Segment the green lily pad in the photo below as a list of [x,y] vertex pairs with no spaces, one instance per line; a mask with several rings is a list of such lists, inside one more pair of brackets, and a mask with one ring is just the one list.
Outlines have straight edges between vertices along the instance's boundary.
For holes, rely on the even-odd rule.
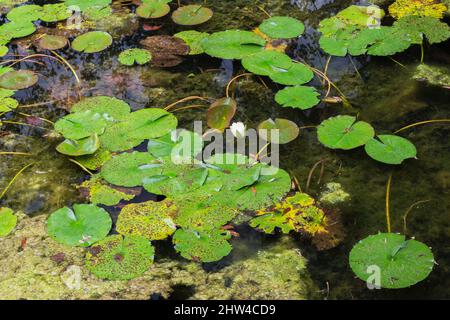
[[109,183],[120,186],[131,187],[140,186],[144,184],[144,180],[153,176],[157,176],[161,174],[161,163],[148,153],[138,152],[134,152],[130,153],[124,153],[116,156],[104,164],[101,171],[102,177]]
[[51,23],[60,21],[65,20],[72,16],[73,10],[72,10],[67,6],[63,3],[58,3],[60,4],[47,4],[42,7],[42,11],[40,15],[40,20]]
[[254,228],[258,229],[268,234],[274,234],[276,229],[280,229],[283,233],[287,234],[294,229],[291,223],[289,223],[289,217],[278,212],[274,213],[270,213],[259,216],[254,218],[250,220],[249,225]]
[[0,34],[4,34],[7,38],[20,38],[25,37],[32,34],[36,31],[36,26],[31,22],[26,20],[22,20],[20,21],[13,21],[5,23],[4,24],[0,26]]
[[186,130],[182,129],[180,130],[175,130],[168,134],[158,139],[149,139],[148,146],[148,152],[157,158],[161,158],[170,156],[173,162],[183,163],[183,160],[187,160],[195,158],[203,149],[203,139],[199,134]]
[[47,229],[50,236],[58,242],[66,245],[87,247],[100,240],[106,237],[111,229],[112,221],[108,213],[103,209],[91,204],[73,204],[73,210],[67,207],[62,208],[54,212],[49,216],[47,224]]
[[19,106],[19,102],[15,99],[7,97],[2,98],[1,96],[0,98],[0,112],[8,112],[18,107]]
[[97,134],[93,134],[92,136],[78,140],[72,140],[66,139],[56,147],[57,151],[63,154],[71,156],[78,156],[89,155],[93,154],[98,150],[100,146],[100,142],[99,138]]
[[82,99],[71,107],[71,112],[75,113],[87,111],[92,111],[92,112],[101,114],[106,119],[121,120],[125,120],[129,115],[131,111],[130,107],[126,102],[116,98],[107,96],[95,96]]
[[135,63],[141,65],[145,64],[151,61],[152,56],[149,50],[135,48],[133,49],[128,49],[120,53],[118,59],[120,63],[127,66],[131,66],[135,64]]
[[201,41],[209,36],[209,33],[201,32],[194,30],[187,30],[189,31],[184,31],[174,34],[174,37],[182,39],[189,47],[190,48],[189,55],[196,55],[204,53],[204,50],[201,44]]
[[336,116],[323,121],[318,128],[318,138],[321,143],[326,146],[333,149],[339,149],[348,150],[356,148],[365,144],[373,138],[375,134],[373,127],[368,123],[361,121],[356,121],[356,117],[350,116]]
[[0,208],[0,237],[4,237],[11,233],[15,227],[17,223],[17,218],[14,214],[13,210],[10,209],[5,207],[1,207],[3,208]]
[[296,19],[290,17],[282,16],[276,16],[265,20],[259,27],[262,32],[271,38],[276,39],[285,39],[294,38],[299,36],[304,33],[305,28],[304,24]]
[[[281,144],[286,144],[296,139],[299,135],[300,131],[297,125],[293,122],[289,120],[285,119],[276,118],[275,121],[271,119],[266,120],[262,122],[258,125],[258,134],[265,140],[269,142]],[[278,130],[278,137],[277,141],[272,141],[271,136],[271,130]]]
[[129,150],[139,145],[144,142],[144,139],[130,137],[128,134],[131,128],[129,122],[119,122],[107,127],[104,133],[101,137],[101,147],[111,152],[117,152]]
[[172,20],[176,23],[180,25],[188,26],[197,25],[204,23],[211,19],[213,15],[213,11],[210,9],[201,5],[185,5],[187,6],[182,6],[173,12],[172,16]]
[[89,248],[86,257],[86,266],[93,274],[102,279],[115,280],[129,280],[140,276],[149,269],[154,259],[154,249],[148,240],[139,236],[130,236],[114,235],[108,237]]
[[440,43],[450,38],[450,27],[445,23],[436,18],[428,17],[407,16],[400,19],[393,24],[395,28],[403,30],[411,38],[413,43],[420,44],[423,42],[424,38],[426,38],[430,44]]
[[228,231],[224,230],[200,230],[202,231],[178,229],[173,236],[173,242],[175,246],[175,250],[181,254],[186,259],[204,262],[212,262],[220,260],[231,252],[232,247],[228,241],[231,237]]
[[406,240],[404,235],[389,233],[381,233],[376,235],[372,235],[362,240],[354,246],[350,253],[349,262],[353,271],[361,280],[366,281],[374,275],[374,268],[379,268],[380,282],[380,287],[385,288],[396,289],[409,287],[427,278],[431,272],[435,263],[433,254],[430,249],[424,244],[415,240]]
[[112,14],[112,8],[109,6],[101,7],[103,6],[93,6],[83,10],[83,16],[87,19],[93,21],[98,21],[104,19],[108,17]]
[[5,45],[0,45],[0,57],[2,57],[6,55],[9,51],[9,48]]
[[101,147],[95,153],[91,155],[79,156],[76,160],[88,169],[93,170],[98,170],[105,163],[112,158],[112,153],[107,150]]
[[270,74],[269,76],[271,80],[277,83],[285,85],[301,85],[310,82],[314,78],[314,74],[312,70],[306,66],[302,64],[298,63],[292,63],[288,69],[281,69],[276,72]]
[[67,7],[74,6],[78,7],[81,11],[85,11],[90,8],[95,7],[104,7],[109,6],[112,2],[112,0],[64,0],[64,2]]
[[245,57],[259,52],[264,49],[264,46],[266,42],[263,38],[250,31],[232,30],[228,30],[226,31],[214,33],[201,41],[201,45],[206,53],[211,56],[224,59],[241,59]]
[[309,109],[317,105],[320,101],[319,97],[320,95],[315,88],[311,87],[301,86],[297,86],[293,87],[287,87],[279,91],[278,92],[275,97],[276,102],[284,107],[288,107],[297,108],[304,110]]
[[267,51],[265,50],[249,56],[242,58],[242,64],[244,68],[253,73],[258,75],[269,76],[275,73],[282,71],[287,71],[293,64],[290,57],[283,53],[276,51]]
[[374,138],[366,143],[365,148],[366,153],[372,158],[377,161],[389,164],[401,164],[405,160],[411,158],[416,158],[417,154],[417,150],[415,146],[408,140],[404,138],[398,136],[392,135],[381,135],[377,136],[378,139]]
[[161,240],[165,239],[174,233],[176,229],[176,226],[173,219],[177,214],[178,210],[171,200],[166,199],[166,200],[159,202],[150,201],[136,204],[130,204],[124,207],[119,215],[116,226],[117,232],[126,236],[129,235],[138,235],[144,237],[149,240]]
[[137,7],[136,12],[137,15],[142,18],[151,19],[160,18],[166,15],[170,12],[170,6],[167,4],[172,1],[170,0],[149,0],[144,2],[139,6]]
[[50,50],[56,50],[61,49],[67,46],[68,42],[67,38],[63,36],[53,35],[43,35],[38,41],[38,46],[43,49]]
[[29,22],[35,21],[40,19],[41,11],[42,11],[42,7],[38,5],[24,5],[12,9],[7,15],[8,20],[13,21],[31,21]]
[[110,34],[106,32],[100,31],[91,31],[79,36],[72,42],[72,46],[74,50],[81,52],[88,53],[94,53],[102,51],[109,47],[112,44],[113,40]]
[[220,99],[216,100],[210,107],[207,112],[206,116],[206,120],[209,127],[217,130],[222,131],[228,127],[236,112],[237,108],[237,103],[234,99],[227,97]]
[[83,112],[73,113],[66,116],[60,119],[56,122],[54,126],[55,130],[63,135],[67,139],[76,140],[80,140],[84,138],[89,137],[94,134],[102,135],[108,123],[102,114],[88,110]]
[[25,89],[32,86],[37,83],[39,79],[36,73],[32,71],[28,70],[13,70],[15,71],[10,71],[1,75],[0,78],[0,87],[5,89],[14,90],[18,90]]
[[129,136],[132,138],[141,139],[148,139],[161,137],[175,129],[177,127],[178,121],[176,117],[172,114],[162,109],[156,108],[147,108],[149,109],[144,109],[131,113],[128,119],[128,122],[130,126]]

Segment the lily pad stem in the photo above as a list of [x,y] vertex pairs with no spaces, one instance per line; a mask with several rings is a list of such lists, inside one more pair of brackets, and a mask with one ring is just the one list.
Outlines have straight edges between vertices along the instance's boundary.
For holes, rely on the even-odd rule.
[[407,209],[403,217],[404,229],[403,233],[406,235],[407,233],[407,218],[410,212],[417,206],[424,203],[430,202],[432,200],[422,200],[414,203]]
[[31,156],[31,154],[30,153],[18,152],[0,152],[0,155],[16,155]]
[[93,175],[95,175],[92,172],[80,163],[77,161],[73,159],[69,158],[68,160],[73,163],[74,163],[80,167],[81,169],[87,173],[92,176]]
[[390,195],[392,179],[392,172],[389,176],[389,177],[386,188],[386,217],[387,227],[388,233],[391,233],[390,211]]
[[413,127],[425,124],[436,123],[445,123],[449,122],[450,124],[450,119],[437,119],[435,120],[430,120],[418,122],[404,127],[394,132],[394,134],[396,134],[403,131]]
[[165,107],[164,110],[168,111],[175,106],[184,102],[193,100],[197,100],[208,101],[208,98],[199,96],[190,96],[185,98],[184,98],[173,103]]
[[5,189],[4,189],[0,195],[0,201],[6,193],[18,177],[21,173],[25,171],[26,169],[35,164],[35,162],[34,162],[27,165],[17,172],[15,176],[13,178],[8,184]]
[[254,75],[251,73],[245,73],[234,77],[234,78],[231,79],[227,85],[226,90],[226,97],[229,98],[230,96],[229,94],[230,88],[234,81],[235,81],[242,77],[247,76]]

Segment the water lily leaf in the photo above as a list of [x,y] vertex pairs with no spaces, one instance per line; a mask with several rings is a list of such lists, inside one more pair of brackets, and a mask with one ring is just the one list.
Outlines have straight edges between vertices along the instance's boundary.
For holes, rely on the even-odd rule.
[[133,199],[137,195],[141,192],[135,192],[133,189],[127,190],[124,188],[124,192],[120,189],[112,187],[106,183],[98,176],[94,175],[90,179],[83,182],[79,187],[83,195],[85,192],[90,202],[97,205],[98,204],[109,206],[114,206],[118,204],[123,200],[128,201]]
[[338,56],[342,57],[346,56],[348,51],[346,42],[342,40],[331,38],[324,36],[322,36],[319,41],[320,47],[327,53],[334,56]]
[[66,139],[56,147],[57,151],[63,154],[71,156],[78,156],[94,154],[98,150],[100,146],[100,142],[99,138],[97,134],[93,134],[92,136],[78,140],[72,140]]
[[195,30],[187,30],[189,31],[184,31],[174,34],[174,37],[182,39],[189,47],[190,48],[189,55],[196,55],[204,53],[204,50],[201,44],[201,41],[209,36],[209,33],[201,32],[199,32]]
[[120,122],[107,127],[104,133],[101,137],[101,147],[111,152],[115,152],[124,151],[131,149],[139,145],[144,142],[144,139],[131,137],[128,133],[131,128],[129,122]]
[[73,204],[73,210],[67,207],[62,208],[52,213],[49,217],[47,223],[47,229],[50,236],[55,240],[60,243],[71,246],[79,246],[86,247],[106,237],[110,230],[112,225],[112,221],[108,213],[103,209],[91,204]]
[[417,150],[415,146],[408,140],[404,138],[398,136],[392,135],[380,135],[376,137],[379,139],[375,138],[366,143],[365,148],[366,153],[372,158],[377,161],[389,164],[401,164],[405,160],[411,158],[416,158]]
[[81,11],[85,11],[90,8],[95,7],[105,7],[111,4],[113,0],[64,0],[65,5],[68,7],[75,6],[73,7],[78,7]]
[[47,4],[42,7],[42,11],[40,15],[40,20],[44,21],[45,22],[55,22],[65,20],[72,16],[73,10],[72,10],[67,6],[63,3],[59,3],[61,4]]
[[8,20],[13,21],[31,21],[29,22],[35,21],[40,19],[41,11],[42,11],[42,7],[38,5],[24,5],[12,9],[7,15]]
[[0,45],[0,57],[2,57],[6,55],[8,53],[9,49],[8,47],[4,45]]
[[133,152],[131,153],[125,153],[115,156],[110,160],[106,162],[102,168],[101,173],[102,177],[108,182],[115,185],[127,187],[143,186],[145,178],[150,178],[161,174],[161,163],[148,153],[140,152]]
[[173,242],[175,246],[175,250],[181,254],[185,258],[191,260],[205,262],[212,262],[220,260],[231,252],[232,247],[228,241],[231,237],[228,231],[224,230],[200,230],[202,231],[178,229],[173,236]]
[[423,17],[431,17],[439,19],[442,19],[447,11],[447,8],[444,0],[443,3],[437,2],[433,0],[421,0],[417,1],[403,0],[398,0],[389,6],[389,11],[390,15],[396,19],[400,19],[406,16]]
[[136,14],[140,17],[149,19],[150,18],[160,18],[166,15],[170,12],[170,8],[168,4],[172,0],[149,0],[144,2],[139,6],[138,6],[136,10]]
[[128,121],[130,128],[129,136],[133,138],[140,139],[144,139],[157,138],[163,136],[176,128],[178,124],[177,118],[172,114],[162,109],[156,108],[149,108],[145,109],[139,110],[130,114]]
[[416,240],[406,240],[404,235],[389,233],[381,233],[376,235],[372,235],[362,240],[354,246],[350,253],[349,261],[352,269],[356,276],[366,282],[373,274],[373,266],[378,267],[380,271],[381,282],[380,284],[382,288],[396,289],[409,287],[427,278],[434,266],[434,256],[430,249],[424,244]]
[[74,113],[79,112],[90,111],[101,114],[106,119],[121,120],[125,120],[130,115],[131,110],[130,106],[124,101],[113,97],[105,96],[95,96],[93,97],[85,98],[75,104],[71,108],[71,112]]
[[237,108],[237,102],[231,98],[227,97],[220,99],[216,100],[210,107],[207,112],[206,116],[206,120],[209,127],[215,129],[222,131],[226,128],[230,126],[230,123],[234,116],[236,112]]
[[189,47],[183,40],[179,38],[166,35],[159,36],[155,36],[147,37],[139,43],[152,53],[152,65],[159,67],[172,67],[180,64],[183,60],[182,56],[189,54]]
[[265,20],[259,27],[262,32],[271,38],[276,39],[285,39],[294,38],[299,36],[304,33],[305,28],[304,24],[296,19],[290,17],[282,16],[276,16]]
[[250,220],[249,225],[254,228],[256,228],[268,234],[274,234],[276,229],[280,229],[283,233],[287,234],[294,229],[291,223],[289,223],[289,216],[278,213],[268,213],[254,218]]
[[443,42],[450,38],[450,27],[445,23],[436,18],[430,17],[426,17],[409,16],[402,18],[394,23],[394,27],[401,30],[410,36],[412,42],[420,45],[425,37],[430,44],[434,44]]
[[[297,125],[293,122],[289,120],[285,119],[276,118],[275,121],[271,119],[266,120],[262,122],[258,125],[258,134],[265,140],[269,142],[281,144],[286,144],[296,139],[299,135],[300,131]],[[272,141],[272,130],[278,130],[278,135],[276,141]]]
[[292,66],[292,62],[289,56],[283,53],[275,51],[262,51],[257,53],[243,58],[242,63],[245,69],[255,74],[269,76],[275,73],[286,71]]
[[175,130],[158,139],[149,139],[148,146],[148,152],[157,158],[161,158],[170,156],[172,162],[183,163],[183,160],[187,160],[195,158],[203,149],[203,140],[201,136],[194,132],[182,129],[180,130]]
[[30,70],[13,70],[15,71],[10,71],[1,75],[0,78],[0,87],[5,89],[14,90],[18,90],[25,89],[32,86],[37,83],[39,79],[36,73]]
[[178,209],[171,200],[166,199],[166,200],[159,202],[150,201],[136,204],[130,204],[124,207],[119,215],[116,226],[117,232],[126,236],[129,235],[138,235],[144,237],[149,240],[161,240],[165,239],[174,233],[176,229],[176,226],[173,220],[177,213]]
[[112,13],[112,8],[109,6],[101,7],[103,6],[93,6],[83,10],[83,16],[87,19],[92,21],[96,21],[109,17]]
[[101,147],[92,155],[79,156],[76,160],[88,169],[92,170],[96,170],[103,166],[104,162],[105,163],[112,158],[112,153],[107,150]]
[[182,6],[173,12],[172,16],[172,20],[176,23],[180,25],[188,26],[197,25],[204,23],[211,19],[213,15],[213,11],[210,9],[201,5],[185,5],[187,6]]
[[356,121],[356,117],[350,116],[338,116],[329,118],[321,123],[318,128],[318,138],[321,143],[326,146],[333,149],[339,149],[348,150],[356,148],[365,144],[373,138],[375,134],[373,127],[368,123],[361,121]]
[[56,131],[60,133],[67,139],[75,140],[79,140],[90,136],[96,133],[99,135],[103,134],[108,123],[102,114],[88,110],[83,112],[73,113],[66,116],[60,119],[56,122],[54,126]]
[[15,99],[7,97],[0,97],[0,112],[8,112],[18,107],[19,106],[19,102]]
[[4,237],[11,233],[15,227],[17,223],[17,218],[14,214],[14,211],[8,208],[4,207],[0,208],[0,237]]
[[91,31],[79,36],[72,42],[72,46],[74,50],[81,52],[88,53],[94,53],[102,51],[111,45],[113,40],[110,34],[106,32],[100,31]]
[[266,42],[263,38],[253,32],[237,30],[228,30],[226,31],[214,33],[201,41],[201,45],[206,53],[211,56],[224,59],[241,59],[249,55],[257,53],[263,50]]
[[53,35],[47,35],[47,34],[43,36],[38,40],[38,46],[43,49],[50,50],[56,50],[61,49],[67,46],[68,42],[67,38],[63,36]]
[[19,21],[12,21],[4,24],[0,26],[0,33],[9,38],[21,38],[30,35],[36,31],[36,26],[31,22],[26,20],[23,20]]
[[135,64],[135,63],[141,65],[145,64],[151,61],[152,57],[151,53],[148,50],[135,48],[133,49],[128,49],[120,53],[118,59],[120,63],[127,66],[131,66]]
[[310,82],[314,78],[314,74],[312,70],[306,66],[302,64],[298,63],[291,63],[290,67],[286,69],[280,69],[275,72],[271,73],[269,76],[274,82],[285,85],[301,85]]
[[129,280],[141,276],[152,265],[154,258],[154,249],[148,240],[139,236],[132,236],[112,235],[103,240],[98,242],[89,249],[86,256],[86,266],[93,274],[102,279],[115,280]]
[[297,108],[304,110],[309,109],[315,106],[320,102],[319,98],[320,94],[313,87],[299,86],[293,87],[287,87],[279,91],[278,92],[275,97],[276,102],[284,107],[288,107]]

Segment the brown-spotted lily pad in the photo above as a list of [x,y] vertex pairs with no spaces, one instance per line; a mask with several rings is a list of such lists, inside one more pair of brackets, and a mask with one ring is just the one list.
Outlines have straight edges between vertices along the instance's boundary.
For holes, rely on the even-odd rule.
[[152,53],[152,65],[159,67],[171,67],[175,66],[179,64],[183,61],[182,56],[188,55],[190,50],[188,45],[181,39],[171,36],[164,35],[158,36],[147,37],[139,43]]
[[218,100],[213,103],[208,110],[206,116],[207,123],[210,128],[216,129],[222,131],[229,126],[231,121],[236,113],[237,105],[236,101],[231,98],[227,97]]
[[180,25],[184,25],[189,26],[201,24],[211,19],[213,15],[213,11],[210,9],[201,5],[189,5],[183,6],[178,8],[177,10],[173,12],[172,17],[174,22]]
[[8,89],[13,90],[19,90],[27,88],[32,86],[38,82],[38,76],[33,71],[27,70],[20,70],[16,71],[11,71],[4,74],[0,76],[0,88]]
[[44,35],[37,42],[39,47],[43,49],[50,50],[56,50],[61,49],[67,46],[68,42],[67,38],[63,37],[64,36],[50,35]]

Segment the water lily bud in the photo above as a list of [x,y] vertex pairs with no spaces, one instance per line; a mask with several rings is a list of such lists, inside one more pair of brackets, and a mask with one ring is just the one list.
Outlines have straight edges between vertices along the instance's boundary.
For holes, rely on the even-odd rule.
[[236,138],[241,139],[245,137],[246,133],[246,127],[244,123],[240,122],[236,122],[231,125],[230,129],[232,133]]

